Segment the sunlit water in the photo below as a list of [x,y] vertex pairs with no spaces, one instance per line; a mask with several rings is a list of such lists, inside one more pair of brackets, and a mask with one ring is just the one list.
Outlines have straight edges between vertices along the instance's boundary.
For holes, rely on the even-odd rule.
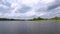
[[60,22],[58,21],[0,21],[0,34],[60,34]]

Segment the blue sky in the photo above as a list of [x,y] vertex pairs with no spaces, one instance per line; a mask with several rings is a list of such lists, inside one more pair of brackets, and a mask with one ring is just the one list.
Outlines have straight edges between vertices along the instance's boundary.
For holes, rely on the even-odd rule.
[[24,19],[28,19],[36,17],[49,18],[57,16],[60,16],[60,0],[0,0],[0,18],[15,18]]

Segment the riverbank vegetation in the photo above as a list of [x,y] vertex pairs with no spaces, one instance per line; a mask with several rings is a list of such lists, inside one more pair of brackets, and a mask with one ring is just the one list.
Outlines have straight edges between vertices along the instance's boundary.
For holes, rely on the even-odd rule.
[[48,18],[44,18],[39,17],[31,19],[24,20],[26,19],[14,19],[4,18],[0,18],[0,21],[35,21],[46,20],[60,20],[60,17]]
[[24,19],[18,19],[6,18],[0,18],[0,21],[27,21]]
[[47,20],[49,19],[38,17],[36,18],[31,19],[31,21],[36,21],[43,20]]
[[53,17],[55,18],[51,18],[48,20],[60,20],[60,17]]

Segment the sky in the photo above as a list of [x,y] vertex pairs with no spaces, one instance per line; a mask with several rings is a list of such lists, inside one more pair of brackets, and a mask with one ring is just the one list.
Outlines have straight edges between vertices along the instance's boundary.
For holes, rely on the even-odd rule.
[[22,19],[28,19],[36,17],[46,18],[50,18],[58,16],[59,18],[60,14],[60,0],[0,0],[0,18],[9,18]]

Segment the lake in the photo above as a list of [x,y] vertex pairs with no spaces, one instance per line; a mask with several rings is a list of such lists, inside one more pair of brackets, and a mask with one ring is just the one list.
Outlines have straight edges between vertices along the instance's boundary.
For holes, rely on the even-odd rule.
[[60,34],[60,21],[0,21],[0,34]]

